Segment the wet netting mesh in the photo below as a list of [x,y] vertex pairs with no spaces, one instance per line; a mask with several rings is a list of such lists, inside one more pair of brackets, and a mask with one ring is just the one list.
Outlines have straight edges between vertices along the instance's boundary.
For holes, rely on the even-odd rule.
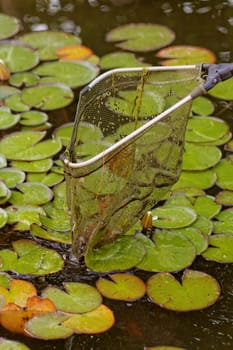
[[186,124],[190,112],[191,100],[181,104],[178,103],[200,84],[200,67],[182,69],[156,70],[147,69],[135,70],[116,70],[101,76],[88,86],[81,93],[70,144],[66,151],[65,156],[70,161],[66,162],[66,172],[68,204],[72,221],[73,239],[73,250],[77,257],[83,256],[88,245],[94,241],[100,244],[111,241],[120,235],[125,234],[130,227],[159,201],[177,180],[180,172]]

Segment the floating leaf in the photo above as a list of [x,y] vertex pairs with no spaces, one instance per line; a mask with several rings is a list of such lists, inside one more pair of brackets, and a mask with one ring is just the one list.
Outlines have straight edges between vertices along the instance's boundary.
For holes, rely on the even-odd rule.
[[7,288],[9,288],[10,284],[10,282],[11,278],[9,274],[2,272],[0,274],[0,286]]
[[89,48],[83,45],[72,45],[74,46],[69,46],[63,47],[57,50],[56,49],[56,54],[60,59],[61,61],[78,60],[85,60],[91,56],[93,55],[93,51]]
[[218,234],[220,235],[216,235],[210,236],[209,241],[210,246],[208,248],[202,255],[205,259],[222,263],[232,263],[233,261],[233,234]]
[[216,214],[215,221],[213,222],[214,226],[213,230],[215,233],[226,234],[232,234],[233,232],[233,209],[231,208],[230,208],[220,212],[217,216]]
[[193,142],[202,142],[206,143],[214,141],[223,137],[229,131],[229,127],[227,123],[222,120],[218,118],[210,117],[193,117],[188,120],[188,121],[185,138],[186,138],[186,141]]
[[[222,154],[219,148],[215,146],[204,146],[199,144],[187,143],[186,142],[184,150],[183,159],[182,169],[188,171],[196,171],[205,170],[212,167],[217,164],[220,160],[222,156]],[[205,157],[203,157],[203,154],[205,154]]]
[[40,183],[34,182],[25,182],[27,183],[22,183],[17,186],[18,191],[12,191],[12,194],[9,200],[9,202],[15,205],[41,205],[46,203],[50,201],[53,197],[53,192],[45,185]]
[[48,158],[46,158],[44,159],[32,161],[12,161],[11,164],[14,167],[25,172],[36,173],[42,173],[47,171],[50,170],[53,164],[53,163],[52,159]]
[[5,168],[0,169],[0,179],[5,182],[6,186],[10,188],[12,188],[21,183],[25,180],[25,174],[24,172],[14,168],[7,167]]
[[24,42],[34,48],[39,50],[40,60],[52,60],[57,59],[56,50],[63,47],[71,45],[80,45],[80,39],[76,36],[72,34],[68,33],[52,31],[40,31],[36,32],[28,33],[19,37],[19,40]]
[[56,242],[67,244],[71,244],[72,242],[72,236],[71,232],[61,232],[53,230],[53,231],[46,229],[46,230],[36,224],[32,224],[30,227],[30,232],[33,236],[41,238],[47,240],[51,241]]
[[158,232],[153,235],[153,241],[146,237],[147,236],[139,235],[137,237],[141,243],[143,243],[146,249],[146,254],[141,262],[136,266],[139,268],[148,271],[158,272],[159,271],[177,271],[182,269],[188,266],[192,263],[196,256],[196,250],[193,244],[185,237],[175,232],[165,231],[161,231],[163,232]]
[[167,205],[160,207],[156,208],[151,211],[153,218],[153,225],[160,228],[164,228],[168,229],[173,228],[178,228],[188,226],[196,220],[197,216],[194,210],[188,207],[178,206],[174,206]]
[[22,112],[29,111],[30,107],[23,103],[21,99],[21,95],[20,93],[16,93],[18,94],[11,95],[8,97],[6,97],[5,102],[4,100],[6,106],[8,106],[12,111],[17,112]]
[[216,203],[221,204],[219,205],[229,206],[233,206],[233,191],[225,190],[218,192],[216,196]]
[[0,16],[0,40],[5,39],[6,39],[13,36],[18,33],[18,32],[20,29],[20,23],[18,19],[12,16],[9,16],[5,14],[1,13]]
[[40,81],[44,82],[55,83],[62,83],[72,88],[80,87],[85,85],[95,78],[98,75],[99,71],[98,67],[88,62],[78,61],[68,62],[64,61],[57,62],[45,63],[34,70],[35,74],[40,75],[38,76],[45,77]]
[[63,327],[63,322],[69,318],[69,316],[63,313],[57,312],[52,313],[47,313],[34,317],[25,324],[25,330],[30,336],[35,337],[40,339],[49,340],[65,338],[69,337],[73,334],[73,330],[64,326]]
[[208,63],[213,63],[216,61],[216,57],[214,53],[208,49],[202,47],[187,45],[174,45],[176,46],[172,46],[162,49],[155,55],[160,58],[164,58],[167,60],[160,61],[160,64],[165,65],[175,65],[198,64],[202,64],[203,62]]
[[207,249],[208,245],[208,240],[207,235],[202,234],[200,230],[197,228],[190,226],[185,228],[176,229],[176,232],[184,236],[189,240],[190,240],[195,247],[196,249],[196,254],[200,254]]
[[204,189],[202,190],[207,189],[211,187],[215,184],[216,180],[216,175],[213,169],[206,169],[208,170],[200,171],[182,171],[179,180],[175,183],[177,184],[173,185],[172,190],[176,190],[189,187],[193,188]]
[[0,130],[4,130],[10,128],[18,123],[19,119],[20,119],[20,115],[18,114],[12,114],[9,108],[4,107],[0,107]]
[[228,190],[233,190],[233,180],[232,176],[233,168],[233,163],[230,159],[226,158],[224,159],[223,159],[215,166],[215,170],[217,175],[217,179],[216,184],[221,188]]
[[0,100],[2,100],[9,96],[14,95],[20,93],[20,90],[17,89],[11,86],[5,85],[1,85],[0,88]]
[[64,180],[64,176],[62,174],[54,173],[56,172],[52,172],[48,173],[29,173],[27,176],[27,180],[30,182],[39,182],[49,187],[51,187],[59,183]]
[[20,72],[28,70],[34,67],[38,64],[39,60],[39,57],[37,52],[28,46],[25,45],[18,41],[3,41],[1,42],[0,43],[0,56],[2,60],[6,63],[9,68],[11,72]]
[[192,224],[190,227],[193,227],[199,230],[200,230],[203,235],[207,235],[207,236],[211,235],[213,228],[213,222],[211,220],[204,216],[198,216],[196,220]]
[[125,52],[114,52],[105,55],[101,57],[100,61],[100,65],[102,69],[122,68],[127,67],[141,67],[148,66],[151,64],[141,62],[141,60],[137,59],[135,55],[136,54]]
[[68,105],[72,102],[74,96],[72,90],[66,85],[59,83],[49,84],[43,83],[45,84],[40,84],[36,86],[27,88],[22,91],[21,95],[21,99],[23,103],[31,108],[37,108],[46,111],[62,108]]
[[11,192],[3,181],[0,180],[0,204],[3,204],[4,203],[10,198]]
[[2,286],[0,286],[0,295],[4,297],[6,304],[11,303],[13,303],[21,307],[25,307],[27,303],[28,298],[37,295],[37,291],[33,284],[27,281],[22,280],[18,279],[11,279],[9,283],[9,288],[6,288]]
[[22,113],[20,116],[20,124],[26,126],[35,126],[40,125],[44,123],[48,120],[48,115],[45,113],[37,111],[27,111],[29,112]]
[[63,325],[70,328],[77,333],[91,334],[95,334],[104,332],[110,329],[113,325],[115,321],[113,313],[107,306],[101,304],[99,307],[92,311],[82,314],[75,315],[67,319],[63,323]]
[[233,78],[220,82],[213,88],[208,92],[211,96],[224,100],[233,100]]
[[110,42],[119,42],[115,45],[123,49],[133,51],[143,51],[141,52],[152,51],[158,49],[169,44],[174,40],[175,36],[174,32],[168,28],[168,27],[156,24],[141,23],[123,25],[115,28],[110,31],[106,36],[106,40]]
[[144,282],[138,277],[134,275],[127,273],[120,273],[116,274],[108,275],[109,279],[101,277],[96,281],[96,286],[100,293],[105,297],[116,300],[134,301],[144,296],[146,289]]
[[6,224],[8,219],[8,215],[6,211],[4,209],[0,208],[0,228],[4,227]]
[[112,243],[107,244],[102,247],[98,249],[93,250],[89,249],[85,258],[86,265],[93,271],[104,272],[108,272],[116,270],[124,270],[129,269],[133,267],[139,263],[142,259],[145,253],[145,249],[143,245],[137,240],[133,237],[129,236],[124,236],[119,238]]
[[220,205],[215,202],[215,198],[210,196],[199,196],[195,201],[194,206],[193,206],[195,211],[198,215],[205,216],[208,218],[211,218],[218,214],[221,209],[221,205]]
[[152,301],[160,306],[170,310],[184,312],[203,309],[209,307],[217,301],[220,295],[221,291],[219,284],[213,277],[203,272],[191,270],[186,270],[183,274],[181,284],[172,274],[164,272],[154,275],[147,281],[147,292]]
[[[64,146],[68,146],[71,137],[74,124],[75,123],[66,123],[56,129],[55,129],[53,134],[55,138],[59,138]],[[102,138],[102,133],[101,136]]]
[[40,207],[27,205],[13,205],[15,206],[10,206],[6,208],[6,209],[8,216],[8,223],[11,224],[15,224],[14,226],[14,230],[25,231],[29,230],[31,224],[35,223],[40,224],[39,214],[44,214],[44,210]]
[[17,341],[15,341],[6,339],[1,337],[0,340],[0,350],[29,350],[31,349],[22,343]]
[[39,77],[35,74],[32,72],[24,72],[20,73],[12,74],[9,80],[10,84],[17,87],[30,86],[37,84],[39,81]]
[[50,286],[42,291],[42,296],[48,298],[53,301],[58,311],[62,311],[68,313],[85,313],[96,309],[102,302],[102,298],[99,292],[94,287],[84,283],[76,282],[65,282],[63,284],[66,291],[64,291],[56,287]]
[[[119,92],[119,97],[109,97],[106,102],[106,106],[111,110],[116,113],[121,115],[135,117],[135,110],[136,106],[135,102],[138,96],[138,92],[127,90],[129,91],[123,91]],[[147,116],[156,115],[160,113],[164,110],[165,106],[165,100],[162,95],[159,94],[149,87],[147,90],[146,86],[141,99],[140,100],[140,107],[139,114],[142,118],[142,116]]]
[[195,114],[203,116],[209,116],[213,114],[215,108],[213,103],[209,98],[202,96],[200,96],[193,100],[192,105],[192,112]]
[[25,274],[42,275],[56,272],[62,269],[63,265],[63,261],[60,255],[56,251],[41,246],[31,240],[21,239],[22,240],[14,241],[13,244],[14,252],[8,249],[2,250],[0,252],[0,257],[2,257],[4,262],[1,271],[8,270],[14,271],[18,273]]
[[35,295],[27,299],[27,303],[25,307],[21,308],[17,305],[13,303],[9,303],[4,306],[1,311],[1,325],[8,330],[14,333],[20,333],[26,335],[24,328],[27,321],[38,315],[42,314],[56,311],[54,304],[48,299],[44,299]]

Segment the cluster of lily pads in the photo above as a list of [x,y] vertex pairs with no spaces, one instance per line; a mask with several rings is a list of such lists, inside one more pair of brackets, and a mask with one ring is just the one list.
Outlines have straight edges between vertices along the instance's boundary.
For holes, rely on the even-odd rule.
[[[216,279],[206,273],[189,269],[198,254],[205,259],[221,262],[233,262],[233,183],[231,175],[233,166],[233,142],[229,125],[220,118],[214,117],[214,105],[208,98],[199,98],[194,101],[187,127],[182,173],[179,180],[173,187],[170,196],[148,214],[147,222],[154,228],[143,234],[140,221],[124,236],[97,250],[90,250],[85,258],[88,269],[111,274],[106,277],[97,278],[96,287],[78,282],[64,282],[62,287],[50,285],[39,294],[32,282],[12,278],[6,271],[28,276],[48,275],[64,269],[64,259],[57,251],[49,247],[49,241],[65,244],[66,249],[71,243],[71,230],[66,201],[66,191],[63,169],[59,156],[69,142],[73,123],[68,123],[54,130],[50,138],[48,131],[52,126],[49,119],[49,111],[68,106],[74,99],[74,89],[84,86],[99,74],[100,70],[121,67],[150,65],[139,60],[134,53],[159,50],[156,55],[164,65],[190,63],[215,62],[215,55],[207,49],[189,46],[172,46],[161,48],[171,44],[175,37],[175,33],[165,26],[150,24],[132,24],[115,28],[107,34],[106,40],[115,43],[122,50],[111,53],[99,58],[88,48],[81,45],[81,39],[74,35],[61,32],[40,32],[18,35],[20,24],[16,18],[0,14],[0,21],[2,30],[0,34],[0,78],[6,82],[0,86],[0,130],[2,138],[0,146],[0,229],[20,232],[21,238],[13,242],[11,247],[0,250],[0,324],[14,333],[20,333],[41,339],[55,339],[68,337],[74,333],[94,334],[108,330],[114,323],[114,313],[103,303],[103,298],[131,301],[137,300],[147,294],[152,302],[167,309],[181,312],[203,309],[215,303],[220,295],[220,287]],[[216,86],[211,92],[213,97],[232,101],[232,79]],[[155,273],[145,282],[133,273],[113,273],[117,270],[124,271],[132,268],[139,269]],[[10,345],[14,349],[29,349],[22,344],[0,338],[0,350]],[[214,185],[220,189],[215,197],[205,194]],[[83,124],[83,135],[88,139],[93,131]],[[181,283],[176,279],[173,273],[184,270]],[[151,347],[146,350],[179,349],[172,347]],[[30,238],[24,238],[24,232],[30,232]]]

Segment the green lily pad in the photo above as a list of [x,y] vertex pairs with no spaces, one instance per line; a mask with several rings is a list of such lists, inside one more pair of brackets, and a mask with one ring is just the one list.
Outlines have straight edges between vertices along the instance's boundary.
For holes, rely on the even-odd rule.
[[17,191],[12,191],[11,198],[10,196],[9,202],[15,205],[41,205],[46,203],[50,201],[53,197],[53,192],[45,185],[40,183],[34,182],[25,182],[27,183],[22,183],[17,186]]
[[202,234],[200,230],[194,227],[190,226],[191,227],[179,228],[181,229],[176,229],[176,232],[184,236],[189,240],[190,240],[195,247],[196,249],[196,254],[198,255],[200,254],[207,249],[208,245],[208,239],[207,235]]
[[6,202],[9,198],[11,194],[11,192],[3,181],[0,180],[0,204],[2,204]]
[[54,206],[55,205],[48,203],[50,204],[45,205],[43,208],[46,214],[46,216],[41,215],[40,220],[42,225],[48,229],[60,232],[64,232],[69,231],[71,230],[70,219],[67,211],[62,208],[58,208]]
[[40,160],[46,158],[48,158],[55,155],[61,150],[62,146],[59,140],[51,139],[49,139],[42,142],[38,143],[30,148],[21,151],[10,159],[27,161]]
[[99,71],[98,67],[86,61],[61,61],[57,62],[44,63],[34,70],[34,73],[42,77],[41,82],[46,83],[62,83],[72,88],[75,88],[83,86],[87,84],[92,80],[98,75]]
[[[17,341],[9,340],[1,337],[0,340],[0,350],[30,350],[30,348],[22,343]],[[1,17],[0,20],[1,22]]]
[[95,334],[104,332],[110,329],[113,325],[115,321],[114,315],[112,311],[105,305],[101,304],[98,308],[84,314],[78,314],[71,317],[63,322],[63,325],[72,329],[77,333],[90,334]]
[[108,275],[109,279],[101,277],[97,280],[96,285],[97,288],[102,295],[107,298],[117,300],[134,301],[143,297],[146,291],[146,287],[143,281],[138,277],[134,275],[127,273],[120,273],[116,274]]
[[11,164],[14,167],[25,172],[36,173],[42,173],[47,171],[50,170],[53,164],[53,163],[52,159],[48,158],[46,158],[44,159],[32,161],[12,161]]
[[7,162],[6,158],[4,154],[0,154],[0,169],[3,168],[7,166]]
[[40,109],[44,111],[47,111],[62,108],[68,105],[72,102],[74,96],[72,90],[66,85],[59,83],[50,84],[43,83],[45,84],[40,84],[33,87],[30,87],[23,90],[20,96],[23,103],[24,104],[31,108],[35,108]]
[[217,179],[216,183],[220,188],[228,190],[233,190],[233,181],[232,177],[233,167],[233,163],[230,159],[226,158],[224,159],[223,159],[215,166],[215,170],[217,175]]
[[126,270],[131,268],[138,264],[142,259],[145,253],[145,249],[141,242],[133,237],[129,236],[124,236],[119,238],[112,243],[106,244],[102,247],[98,249],[89,249],[85,257],[85,260],[87,267],[94,271],[103,272],[107,272],[119,270]]
[[6,63],[9,68],[11,72],[20,72],[28,70],[36,66],[39,62],[39,57],[37,52],[31,48],[22,43],[18,41],[2,41],[0,44],[0,56],[2,60]]
[[201,189],[203,190],[207,189],[211,187],[215,184],[217,176],[216,175],[213,169],[206,169],[208,170],[200,171],[182,171],[179,180],[175,183],[177,184],[173,185],[172,190],[180,190],[183,188],[188,188],[188,187]]
[[146,254],[142,260],[137,266],[139,268],[143,270],[156,272],[163,271],[176,271],[181,270],[191,265],[194,260],[196,256],[196,250],[194,245],[185,237],[175,232],[167,231],[161,231],[163,232],[158,232],[153,235],[153,242],[145,236],[141,235],[137,235],[137,239],[142,243],[146,249]]
[[73,330],[62,325],[64,321],[70,316],[63,313],[57,312],[51,312],[49,313],[45,313],[34,317],[27,322],[25,326],[25,331],[31,336],[40,339],[47,340],[51,340],[67,338],[73,334]]
[[185,193],[181,192],[182,193],[173,193],[166,201],[164,205],[169,206],[187,207],[192,208],[192,203],[190,199]]
[[1,13],[0,16],[0,40],[6,39],[13,36],[18,33],[18,32],[20,29],[20,23],[18,19],[12,16],[8,16],[8,15]]
[[220,82],[213,88],[208,92],[213,97],[225,100],[233,100],[233,78]]
[[193,117],[188,120],[188,121],[185,138],[186,138],[186,141],[193,142],[205,142],[205,143],[214,141],[223,137],[229,131],[229,127],[227,123],[222,120],[218,118],[212,117]]
[[77,140],[82,143],[85,143],[90,141],[91,139],[94,143],[94,141],[100,141],[103,137],[103,135],[101,130],[99,127],[87,122],[80,122],[79,127]]
[[171,43],[174,40],[175,36],[174,32],[170,29],[168,27],[156,24],[142,23],[131,24],[123,25],[115,28],[110,31],[106,36],[106,40],[110,42],[119,42],[115,45],[123,49],[133,51],[143,52],[156,50]]
[[40,224],[39,214],[44,214],[44,210],[41,207],[28,205],[13,205],[15,206],[10,206],[6,208],[6,210],[8,214],[8,223],[11,224],[15,224],[14,227],[15,230],[24,231],[28,231],[32,223]]
[[0,152],[6,156],[8,158],[10,158],[14,153],[27,149],[32,146],[38,142],[45,136],[45,132],[31,131],[27,131],[22,132],[15,132],[8,135],[3,138],[0,142]]
[[221,204],[219,205],[229,206],[233,206],[233,191],[228,190],[225,190],[218,192],[216,196],[216,203]]
[[167,47],[159,51],[156,55],[157,57],[161,58],[165,58],[165,60],[161,61],[160,60],[160,64],[165,65],[183,65],[200,64],[204,62],[209,63],[213,63],[216,61],[216,57],[214,53],[208,49],[202,47],[187,45],[177,45],[173,46]]
[[[68,145],[70,142],[71,137],[74,123],[66,123],[59,127],[54,130],[53,135],[56,138],[60,138],[61,142],[62,142],[63,146],[68,146]],[[102,133],[101,136],[102,138]]]
[[202,234],[207,236],[211,235],[211,234],[213,230],[213,222],[205,216],[198,216],[196,220],[191,224],[193,225],[189,226],[197,229],[200,230]]
[[53,172],[48,172],[50,173],[29,173],[27,176],[27,181],[32,182],[39,182],[49,187],[51,187],[59,183],[64,180],[64,175]]
[[165,100],[162,95],[159,94],[149,89],[145,89],[141,99],[140,100],[140,104],[138,107],[136,102],[138,96],[138,92],[127,90],[129,91],[123,91],[119,92],[119,97],[108,97],[106,104],[107,108],[118,114],[126,116],[131,116],[136,118],[137,114],[137,110],[139,107],[139,116],[147,116],[156,115],[160,113],[164,110],[165,106]]
[[36,224],[32,224],[31,226],[30,224],[30,232],[33,236],[44,239],[48,241],[50,241],[67,244],[71,244],[72,242],[72,236],[71,232],[61,232],[53,230],[53,231],[46,229],[46,230]]
[[0,228],[4,227],[6,225],[8,218],[7,210],[6,212],[4,209],[0,208]]
[[4,101],[6,106],[8,106],[12,111],[17,112],[22,112],[29,111],[30,107],[23,103],[21,99],[21,94],[19,93],[12,95],[6,97],[5,101]]
[[0,130],[5,130],[10,128],[18,123],[20,119],[20,115],[18,114],[12,114],[9,108],[4,107],[0,107]]
[[[214,166],[219,162],[222,156],[221,150],[218,147],[214,146],[204,146],[199,144],[187,143],[186,142],[184,150],[183,159],[182,169],[186,171],[196,171],[205,170]],[[205,157],[203,157],[203,154],[205,154]]]
[[20,73],[12,74],[9,80],[10,84],[17,87],[30,86],[37,84],[39,81],[39,76],[31,72],[24,72]]
[[42,296],[51,300],[54,304],[56,306],[57,310],[68,313],[85,313],[96,309],[102,302],[102,298],[100,294],[95,287],[89,285],[84,283],[76,282],[65,282],[63,284],[65,291],[62,290],[56,287],[50,286],[42,291]]
[[141,67],[150,66],[150,64],[146,63],[144,63],[140,60],[136,58],[135,54],[126,52],[113,52],[102,56],[99,63],[102,69],[122,68],[127,67]]
[[24,42],[34,48],[39,50],[40,60],[52,60],[57,59],[56,50],[66,46],[79,45],[81,42],[80,38],[72,34],[57,31],[40,31],[36,32],[28,33],[19,37],[19,40]]
[[222,263],[232,263],[233,261],[233,234],[218,234],[220,235],[216,235],[210,236],[209,242],[210,246],[209,247],[202,255],[205,259]]
[[21,183],[25,180],[25,173],[22,171],[14,168],[8,167],[0,169],[0,180],[4,181],[7,187],[9,188],[13,188],[17,185]]
[[147,285],[148,289],[147,290],[148,294],[152,301],[160,306],[170,310],[184,312],[204,309],[214,304],[219,298],[221,291],[219,284],[213,277],[203,272],[191,270],[185,270],[183,274],[181,283],[172,275],[169,273],[159,273],[149,278]]
[[214,219],[215,219],[213,222],[214,227],[213,230],[215,233],[226,234],[233,234],[233,209],[231,208],[221,211]]
[[192,105],[192,112],[195,114],[202,116],[209,116],[213,114],[215,108],[213,103],[210,99],[206,97],[200,96],[193,100]]
[[54,250],[40,246],[40,245],[30,240],[25,239],[21,239],[13,242],[13,246],[14,250],[6,249],[0,251],[0,256],[3,260],[3,264],[1,268],[1,271],[9,270],[18,273],[22,274],[43,275],[53,273],[60,271],[63,267],[64,262],[60,255]]
[[195,201],[194,205],[193,207],[196,213],[201,216],[206,216],[207,218],[211,218],[218,214],[221,209],[221,205],[216,203],[215,200],[215,198],[211,196],[199,196]]
[[22,113],[20,116],[20,124],[26,126],[35,126],[40,125],[48,121],[48,115],[45,113],[37,111],[27,111],[29,112]]
[[166,206],[159,207],[152,210],[151,213],[153,217],[153,226],[159,227],[160,228],[164,228],[168,229],[185,227],[190,225],[191,224],[196,220],[197,216],[197,215],[194,210],[188,207],[179,206],[164,205]]
[[9,274],[2,272],[0,274],[0,286],[5,288],[8,289],[9,289],[11,278],[11,276]]

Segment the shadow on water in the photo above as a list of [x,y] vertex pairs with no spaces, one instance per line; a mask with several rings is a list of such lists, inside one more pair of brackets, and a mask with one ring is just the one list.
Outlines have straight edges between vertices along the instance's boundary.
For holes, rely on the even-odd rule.
[[[60,30],[80,34],[84,45],[91,47],[96,54],[100,56],[109,52],[115,51],[114,45],[104,41],[105,34],[115,26],[133,22],[150,22],[163,24],[168,26],[176,32],[176,39],[174,44],[186,44],[204,46],[214,51],[219,62],[232,62],[233,12],[233,1],[214,1],[202,0],[189,1],[133,0],[41,0],[0,0],[0,12],[15,16],[22,20],[22,32],[28,32],[34,30]],[[146,346],[166,345],[180,346],[190,350],[208,349],[225,350],[233,348],[233,311],[232,306],[233,288],[232,265],[207,262],[202,258],[198,258],[191,268],[209,273],[217,279],[221,285],[223,293],[219,301],[213,306],[204,311],[187,313],[177,313],[164,310],[150,302],[146,297],[134,303],[115,302],[104,300],[105,304],[110,306],[116,316],[116,323],[110,331],[99,335],[76,335],[66,340],[45,342],[19,336],[15,337],[4,329],[0,329],[0,335],[9,339],[17,339],[28,345],[31,349],[56,350],[106,350],[110,349],[141,350]],[[59,284],[68,279],[94,283],[97,277],[95,274],[86,273],[85,268],[81,274],[79,269],[68,262],[63,272],[43,279],[35,278],[38,288],[42,288],[48,283]],[[66,110],[55,112],[51,115],[51,121],[55,127],[73,120],[74,110],[74,105]],[[154,54],[145,54],[145,60],[157,65],[157,61]],[[137,272],[145,281],[150,277],[148,273]],[[232,123],[232,114],[230,110],[227,115],[227,120]]]

